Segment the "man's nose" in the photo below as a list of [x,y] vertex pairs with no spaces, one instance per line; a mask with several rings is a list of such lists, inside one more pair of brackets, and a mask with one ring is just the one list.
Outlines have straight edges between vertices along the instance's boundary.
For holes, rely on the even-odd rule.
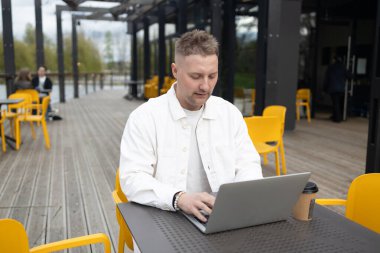
[[202,81],[200,85],[200,89],[206,91],[208,91],[210,87],[210,79],[208,77],[204,77],[206,78],[202,79]]

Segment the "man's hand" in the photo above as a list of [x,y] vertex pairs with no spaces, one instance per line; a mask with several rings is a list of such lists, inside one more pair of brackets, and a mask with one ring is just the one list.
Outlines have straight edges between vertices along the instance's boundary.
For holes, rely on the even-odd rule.
[[213,206],[215,201],[215,197],[205,192],[201,192],[203,193],[186,193],[182,194],[178,200],[178,207],[183,211],[188,214],[191,214],[195,216],[200,220],[204,222],[208,221],[200,211],[201,210],[205,211],[206,213],[211,214]]

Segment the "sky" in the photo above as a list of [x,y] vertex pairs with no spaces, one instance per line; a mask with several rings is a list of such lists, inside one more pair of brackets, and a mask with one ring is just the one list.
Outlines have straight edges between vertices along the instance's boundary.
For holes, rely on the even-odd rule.
[[[126,35],[127,26],[125,22],[95,21],[81,21],[81,25],[77,27],[77,32],[84,32],[89,37],[95,40],[100,50],[103,51],[104,34],[109,30],[114,36],[114,52],[120,47],[119,43],[126,43],[129,49],[129,36]],[[26,25],[29,23],[35,27],[35,17],[34,0],[11,0],[12,16],[12,22],[14,37],[18,39],[22,39]],[[55,15],[56,5],[67,5],[61,0],[41,0],[42,6],[43,31],[52,41],[56,42],[56,13]],[[71,33],[71,14],[68,12],[62,12],[62,28],[64,33]],[[118,3],[107,3],[103,2],[87,1],[79,6],[104,7],[111,7]],[[128,53],[127,58],[129,58],[130,49],[125,51]],[[2,17],[0,19],[0,26],[2,29]],[[0,17],[2,14],[0,11]],[[118,57],[114,54],[116,58]]]

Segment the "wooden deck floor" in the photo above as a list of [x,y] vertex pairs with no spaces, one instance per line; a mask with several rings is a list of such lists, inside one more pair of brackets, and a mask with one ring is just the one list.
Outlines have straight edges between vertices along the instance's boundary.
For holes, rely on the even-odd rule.
[[[37,139],[33,142],[28,125],[23,127],[23,144],[18,152],[9,149],[5,154],[0,153],[0,218],[10,217],[19,220],[27,229],[31,246],[77,236],[100,232],[108,234],[111,240],[114,253],[117,246],[118,225],[115,218],[114,204],[111,193],[114,187],[114,178],[119,159],[119,144],[124,126],[130,112],[142,102],[123,100],[124,91],[116,90],[108,90],[91,94],[85,97],[62,104],[55,105],[64,120],[48,122],[52,146],[50,151],[45,150],[41,131],[38,129]],[[351,180],[364,172],[367,138],[368,120],[356,118],[340,124],[335,124],[323,119],[317,119],[308,124],[305,119],[298,123],[296,130],[285,134],[285,146],[288,169],[288,173],[312,171],[312,180],[319,184],[319,197],[344,197]],[[274,175],[275,171],[272,156],[268,165],[262,167],[265,176]],[[71,252],[101,252],[98,247],[78,249]],[[341,208],[336,211],[342,212]]]

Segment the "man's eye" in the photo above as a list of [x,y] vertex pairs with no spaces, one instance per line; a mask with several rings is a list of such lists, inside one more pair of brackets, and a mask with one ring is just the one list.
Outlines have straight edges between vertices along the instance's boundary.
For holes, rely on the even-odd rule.
[[195,80],[200,78],[200,76],[196,75],[192,75],[191,78]]
[[215,75],[211,75],[210,74],[209,79],[213,79],[217,76]]

